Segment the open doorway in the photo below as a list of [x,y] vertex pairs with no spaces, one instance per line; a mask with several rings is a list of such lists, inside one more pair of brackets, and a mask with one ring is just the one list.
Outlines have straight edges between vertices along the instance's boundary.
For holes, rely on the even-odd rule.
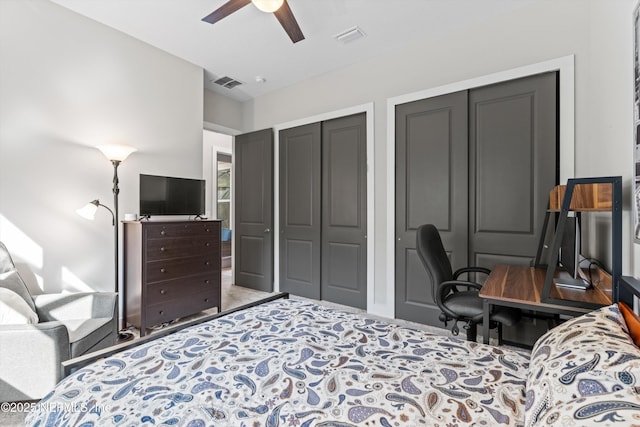
[[232,267],[232,255],[233,205],[232,196],[233,156],[232,152],[233,136],[205,129],[203,129],[203,173],[207,188],[206,201],[206,209],[208,217],[222,220],[222,269],[230,271]]
[[217,219],[222,220],[222,233],[221,237],[222,245],[222,268],[231,268],[232,252],[231,244],[232,230],[231,225],[232,205],[231,201],[232,167],[232,156],[229,154],[218,152],[216,166],[216,199]]

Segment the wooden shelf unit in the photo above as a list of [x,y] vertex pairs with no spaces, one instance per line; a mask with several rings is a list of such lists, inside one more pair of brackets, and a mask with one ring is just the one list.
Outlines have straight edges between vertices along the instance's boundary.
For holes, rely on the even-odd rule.
[[[592,212],[597,211],[611,211],[612,207],[613,193],[612,185],[607,183],[595,183],[591,184],[579,184],[575,185],[569,208],[570,211]],[[553,212],[560,212],[562,209],[562,204],[566,191],[566,185],[559,185],[551,189],[549,203],[549,210]]]
[[549,262],[546,273],[544,285],[541,297],[543,301],[551,303],[590,308],[596,308],[604,305],[584,301],[577,293],[586,291],[568,291],[555,286],[554,282],[558,261],[557,255],[560,248],[563,233],[569,212],[585,213],[590,212],[611,212],[612,242],[611,248],[612,258],[611,272],[606,272],[598,267],[594,275],[594,291],[606,295],[610,301],[618,301],[618,282],[621,272],[622,247],[621,243],[622,231],[622,176],[608,177],[582,178],[569,179],[566,185],[558,185],[550,192],[549,209],[546,214],[535,266],[540,266],[540,260],[549,221],[551,214],[558,213],[558,219],[550,250]]

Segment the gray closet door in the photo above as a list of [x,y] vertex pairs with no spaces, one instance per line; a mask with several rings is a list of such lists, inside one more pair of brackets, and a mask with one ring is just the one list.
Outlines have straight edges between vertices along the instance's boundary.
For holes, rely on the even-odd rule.
[[396,109],[396,251],[395,311],[397,317],[414,321],[442,326],[438,319],[440,311],[435,302],[434,290],[437,284],[431,283],[416,253],[416,230],[421,224],[432,223],[439,229],[445,247],[449,252],[454,268],[465,266],[467,260],[468,208],[468,176],[467,91],[398,105]]
[[304,297],[320,299],[321,213],[321,183],[320,179],[321,151],[321,123],[313,124],[283,130],[279,132],[280,170],[280,290]]
[[556,85],[557,73],[548,73],[471,90],[469,95],[470,187],[470,210],[469,263],[490,268],[497,264],[514,264],[529,265],[534,260],[548,203],[549,192],[557,182],[556,171],[557,128]]
[[271,129],[235,136],[235,211],[234,215],[235,263],[235,284],[267,292],[273,291],[273,236],[271,231],[273,227],[273,211],[272,207],[273,193],[273,133]]
[[455,269],[467,265],[477,265],[491,268],[498,263],[528,264],[535,256],[549,193],[557,181],[557,115],[556,72],[468,90],[468,103],[464,92],[396,106],[396,317],[441,326],[438,320],[439,311],[433,299],[434,284],[429,282],[415,252],[415,230],[421,223],[433,223],[438,227]]
[[366,171],[366,114],[360,114],[326,121],[322,125],[322,214],[321,295],[322,299],[359,308],[365,309],[367,301],[366,284],[366,234],[367,230]]

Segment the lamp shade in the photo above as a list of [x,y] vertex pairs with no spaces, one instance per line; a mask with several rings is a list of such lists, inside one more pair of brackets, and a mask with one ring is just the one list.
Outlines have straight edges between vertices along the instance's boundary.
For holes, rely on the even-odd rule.
[[82,217],[89,220],[94,220],[96,212],[98,208],[99,202],[96,200],[93,201],[88,203],[84,206],[83,207],[76,210],[76,213]]
[[97,147],[105,156],[108,160],[113,161],[117,161],[121,162],[125,160],[129,155],[138,150],[135,148],[130,146],[124,145],[113,144],[109,145],[102,145]]
[[267,13],[275,12],[277,10],[283,5],[284,0],[252,0],[252,3],[260,10]]

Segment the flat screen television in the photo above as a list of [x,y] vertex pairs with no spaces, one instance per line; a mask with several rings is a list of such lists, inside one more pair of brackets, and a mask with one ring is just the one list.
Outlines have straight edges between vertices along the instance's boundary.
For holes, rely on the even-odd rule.
[[581,236],[580,221],[578,217],[567,217],[562,237],[559,255],[559,265],[566,274],[559,276],[556,280],[557,285],[573,288],[584,289],[588,288],[589,284],[580,266],[581,254]]
[[205,180],[140,174],[140,216],[176,215],[187,215],[200,216],[205,213]]

